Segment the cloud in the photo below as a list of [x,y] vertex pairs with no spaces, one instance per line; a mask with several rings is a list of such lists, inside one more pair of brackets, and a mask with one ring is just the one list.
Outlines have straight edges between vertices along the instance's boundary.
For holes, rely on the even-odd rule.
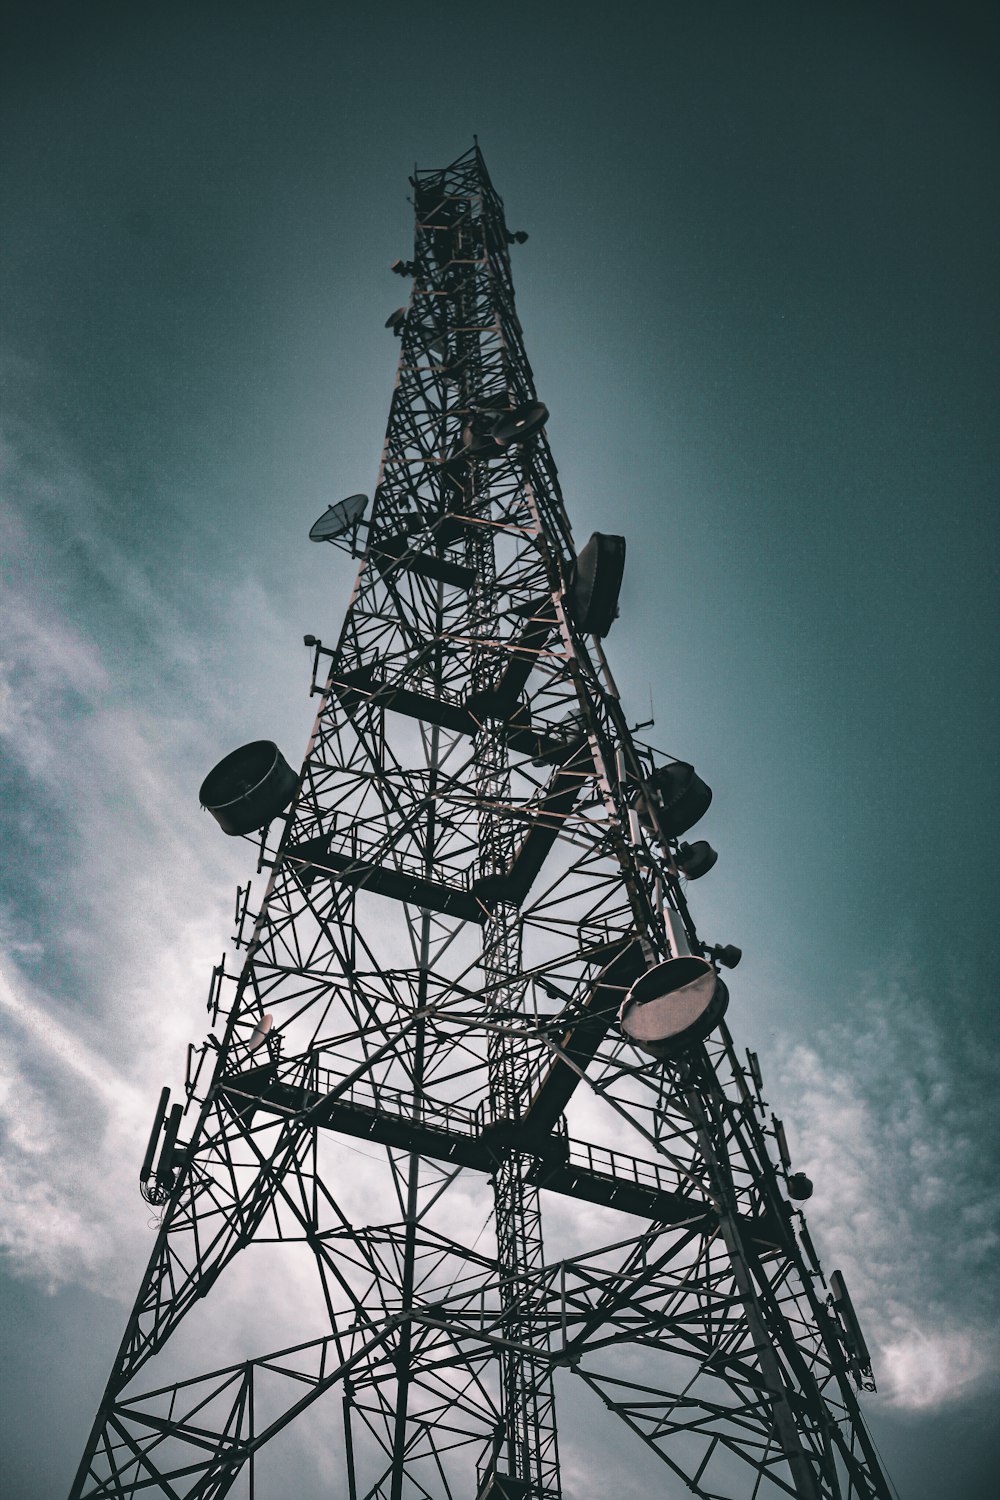
[[79,1077],[94,1093],[109,1103],[119,1100],[124,1082],[100,1057],[90,1052],[72,1032],[44,1012],[37,1003],[32,1004],[18,993],[5,975],[0,972],[0,1006],[28,1033],[29,1045],[38,1045],[43,1053]]
[[[209,975],[232,928],[234,886],[252,870],[250,849],[224,837],[197,805],[199,779],[221,752],[256,732],[254,717],[265,697],[294,757],[313,715],[304,680],[286,672],[290,623],[252,578],[236,573],[224,588],[150,569],[122,544],[107,495],[48,435],[20,433],[6,447],[6,504],[0,516],[0,550],[6,575],[0,643],[0,809],[5,857],[0,869],[0,1182],[0,1243],[9,1273],[51,1291],[78,1286],[131,1305],[152,1246],[156,1215],[139,1200],[138,1171],[161,1086],[169,1083],[177,1100],[187,1044],[204,1036]],[[268,1295],[269,1316],[254,1332],[257,1348],[282,1345],[314,1267],[294,1258]],[[234,1273],[209,1320],[220,1361],[246,1333],[232,1313],[237,1302],[257,1306],[253,1265]],[[177,518],[166,501],[158,508],[161,532],[177,528]],[[348,1148],[360,1178],[368,1162]],[[220,684],[246,683],[246,692],[219,691]]]
[[989,1310],[997,1293],[996,1249],[1000,1239],[1000,1197],[984,1132],[984,1110],[996,1095],[999,1067],[989,1050],[975,1048],[959,1004],[960,984],[946,1006],[936,980],[915,966],[899,964],[890,973],[867,976],[833,1021],[810,1042],[786,1043],[769,1070],[776,1112],[783,1114],[795,1165],[813,1179],[816,1189],[807,1217],[826,1270],[842,1268],[874,1356],[876,1378],[887,1404],[902,1410],[929,1410],[960,1400],[1000,1379],[1000,1330]]
[[915,1328],[886,1343],[882,1351],[887,1387],[896,1404],[914,1411],[933,1409],[958,1401],[980,1391],[996,1376],[998,1363],[996,1340],[990,1346],[984,1343],[981,1330],[968,1327],[951,1331],[938,1330],[927,1333]]
[[[191,631],[105,533],[100,492],[58,454],[42,466],[9,449],[6,504],[0,525],[6,573],[0,646],[0,740],[3,786],[0,808],[5,858],[0,875],[0,1024],[5,1034],[0,1120],[4,1134],[1,1238],[11,1271],[52,1289],[70,1283],[131,1297],[151,1240],[138,1199],[137,1173],[157,1094],[165,1077],[176,1087],[186,1041],[203,1029],[208,969],[216,961],[229,915],[224,880],[236,853],[198,836],[197,765],[209,761],[214,723],[211,711],[181,695],[157,698],[158,673],[137,660],[124,672],[114,644],[138,612],[161,628],[176,654],[195,651]],[[155,691],[142,692],[146,672]]]

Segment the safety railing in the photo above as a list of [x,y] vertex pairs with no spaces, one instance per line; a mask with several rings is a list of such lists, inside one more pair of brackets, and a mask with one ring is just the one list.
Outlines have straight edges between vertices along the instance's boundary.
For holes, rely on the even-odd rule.
[[675,1194],[683,1188],[678,1174],[675,1170],[609,1148],[568,1139],[568,1164],[587,1171],[591,1175],[604,1178],[617,1184],[629,1184],[654,1193]]
[[353,1080],[344,1088],[346,1075],[312,1061],[308,1069],[309,1087],[322,1098],[336,1093],[336,1103],[344,1107],[395,1118],[447,1133],[475,1137],[481,1131],[483,1122],[480,1109],[474,1110],[424,1094],[419,1096],[411,1089],[402,1089],[374,1080],[368,1074]]

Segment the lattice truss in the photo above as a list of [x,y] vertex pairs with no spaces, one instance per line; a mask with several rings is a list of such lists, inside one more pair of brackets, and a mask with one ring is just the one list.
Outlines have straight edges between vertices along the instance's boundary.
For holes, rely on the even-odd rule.
[[287,1429],[327,1452],[329,1491],[355,1499],[560,1496],[554,1391],[595,1419],[616,1452],[631,1436],[664,1463],[666,1495],[847,1497],[889,1494],[858,1410],[855,1387],[871,1381],[866,1357],[829,1295],[801,1214],[787,1200],[756,1073],[742,1067],[725,1026],[678,1063],[653,1060],[623,1040],[614,1019],[624,993],[646,967],[670,955],[665,907],[701,954],[671,842],[636,812],[652,800],[657,756],[630,733],[598,643],[583,636],[567,603],[574,548],[546,435],[490,453],[480,440],[496,413],[537,399],[513,300],[504,212],[477,148],[443,171],[416,173],[413,280],[380,472],[355,591],[336,649],[317,648],[319,710],[293,805],[256,839],[268,883],[255,920],[239,894],[240,973],[215,972],[212,1003],[215,1029],[190,1068],[184,1129],[149,1196],[163,1199],[158,1238],[73,1490],[73,1496],[288,1494],[266,1457]]

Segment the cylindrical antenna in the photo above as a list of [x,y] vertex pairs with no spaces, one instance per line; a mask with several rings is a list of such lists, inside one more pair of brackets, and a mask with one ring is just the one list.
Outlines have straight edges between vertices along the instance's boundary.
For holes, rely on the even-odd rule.
[[783,1167],[787,1173],[791,1168],[791,1159],[783,1124],[782,1120],[772,1114],[772,1123],[780,1159]]
[[157,1184],[162,1187],[169,1187],[171,1183],[173,1164],[172,1160],[184,1107],[179,1103],[172,1106],[165,1131],[163,1144],[156,1173]]
[[834,1270],[830,1277],[830,1288],[834,1304],[840,1315],[847,1337],[850,1352],[862,1368],[869,1368],[871,1364],[871,1356],[862,1332],[842,1274],[839,1270]]
[[681,915],[673,908],[669,906],[664,906],[663,911],[671,953],[675,958],[691,955],[691,948]]
[[156,1146],[163,1123],[170,1094],[170,1087],[163,1087],[155,1114],[152,1129],[140,1171],[140,1182],[147,1181],[151,1173]]

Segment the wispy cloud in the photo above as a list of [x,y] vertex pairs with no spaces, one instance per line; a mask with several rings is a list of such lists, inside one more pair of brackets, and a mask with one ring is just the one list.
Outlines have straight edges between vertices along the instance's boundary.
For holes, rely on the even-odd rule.
[[1000,1072],[997,1060],[975,1046],[958,1003],[937,992],[935,1006],[917,966],[895,965],[891,973],[867,976],[838,1016],[810,1041],[787,1044],[770,1070],[777,1108],[783,1112],[795,1163],[815,1181],[816,1193],[807,1211],[826,1268],[842,1267],[874,1355],[877,1380],[887,1402],[901,1409],[926,1410],[956,1401],[1000,1378],[1000,1332],[996,1320],[996,1252],[1000,1237],[1000,1192],[990,1168],[988,1119]]
[[49,1287],[72,1283],[131,1297],[150,1242],[137,1191],[137,1172],[155,1099],[164,1080],[177,1084],[187,1041],[203,1030],[207,975],[228,930],[230,877],[239,866],[238,852],[211,838],[195,801],[198,778],[217,753],[221,712],[181,691],[164,692],[159,655],[125,661],[116,647],[138,615],[167,640],[166,658],[198,653],[191,626],[107,533],[100,494],[86,476],[55,458],[42,467],[11,448],[5,461],[5,500],[0,529],[5,570],[0,666],[0,737],[4,860],[0,873],[0,1020],[5,1036],[2,1095],[4,1193],[0,1233],[10,1270]]

